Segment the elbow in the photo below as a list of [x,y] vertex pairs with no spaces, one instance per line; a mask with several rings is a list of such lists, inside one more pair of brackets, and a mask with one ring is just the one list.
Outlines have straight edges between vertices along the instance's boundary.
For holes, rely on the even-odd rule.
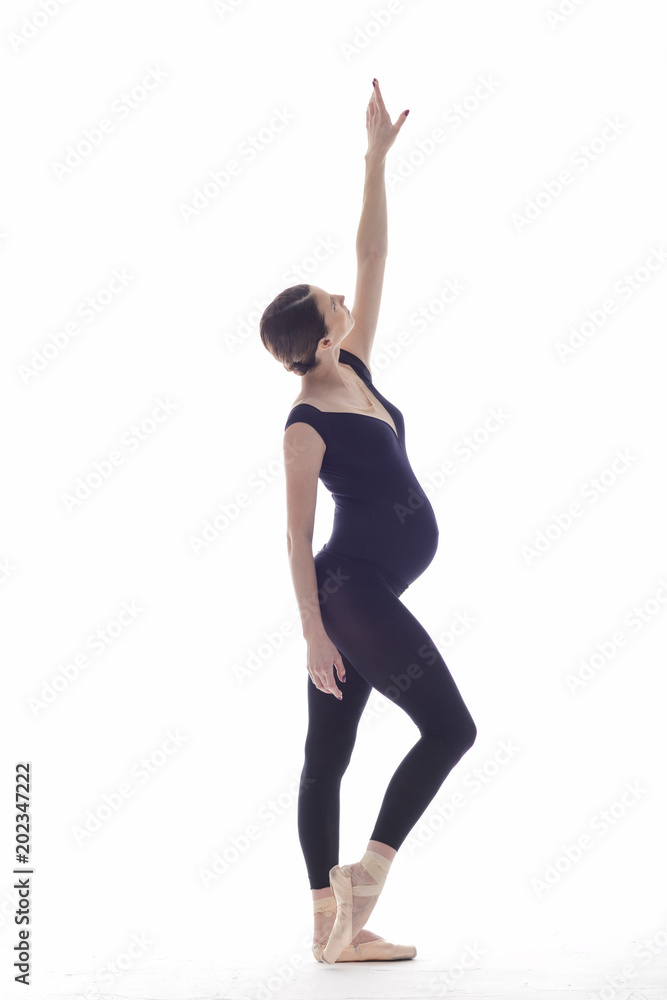
[[366,258],[372,257],[385,259],[388,254],[388,246],[385,244],[381,246],[357,248],[357,259],[360,260]]
[[296,533],[292,532],[287,532],[286,539],[288,555],[291,554],[294,548],[301,546],[306,546],[312,550],[312,534],[302,531]]

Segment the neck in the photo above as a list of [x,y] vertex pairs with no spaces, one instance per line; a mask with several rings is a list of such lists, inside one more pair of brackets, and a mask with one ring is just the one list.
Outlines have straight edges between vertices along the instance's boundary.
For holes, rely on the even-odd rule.
[[350,383],[348,376],[344,375],[339,365],[339,358],[340,346],[338,345],[320,356],[320,366],[301,377],[302,391],[309,394],[312,388],[322,389],[328,389],[347,388]]

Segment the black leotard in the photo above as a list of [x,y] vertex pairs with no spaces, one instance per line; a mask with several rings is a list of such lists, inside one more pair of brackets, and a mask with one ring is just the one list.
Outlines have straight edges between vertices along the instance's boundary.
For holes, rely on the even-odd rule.
[[313,426],[327,444],[319,476],[335,500],[334,526],[330,538],[314,557],[318,603],[325,631],[340,653],[347,679],[338,685],[342,700],[317,688],[307,674],[308,727],[298,800],[298,831],[312,890],[328,886],[331,867],[338,864],[341,778],[349,764],[360,719],[373,688],[404,710],[418,728],[421,737],[400,762],[388,786],[369,838],[398,850],[440,788],[446,776],[475,741],[476,725],[434,640],[400,599],[400,594],[427,568],[436,553],[439,533],[433,509],[416,478],[406,454],[404,422],[401,412],[374,388],[368,368],[353,354],[340,348],[339,361],[350,365],[392,416],[398,435],[385,420],[362,413],[321,411],[308,403],[297,404],[290,412],[285,427],[300,420]]
[[416,477],[406,453],[404,419],[401,411],[374,387],[370,371],[357,356],[341,348],[338,361],[350,366],[385,407],[393,419],[398,435],[385,420],[361,413],[322,411],[308,403],[297,404],[290,412],[284,429],[294,422],[307,422],[320,434],[326,445],[319,478],[334,497],[335,509],[332,533],[322,549],[344,558],[371,562],[381,570],[397,593],[401,593],[430,565],[438,546],[439,532],[433,508]]

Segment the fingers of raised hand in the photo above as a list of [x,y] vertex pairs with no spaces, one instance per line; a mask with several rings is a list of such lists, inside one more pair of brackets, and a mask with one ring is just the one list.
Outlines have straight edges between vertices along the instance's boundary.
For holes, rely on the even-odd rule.
[[378,80],[376,77],[375,81],[375,85],[373,89],[373,93],[381,107],[384,108],[384,102],[382,97]]

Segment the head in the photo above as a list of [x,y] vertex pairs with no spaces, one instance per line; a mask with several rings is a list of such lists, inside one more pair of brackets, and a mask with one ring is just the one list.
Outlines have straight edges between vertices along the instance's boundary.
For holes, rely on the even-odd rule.
[[333,352],[354,325],[354,319],[344,303],[344,295],[329,293],[315,285],[299,284],[290,287],[278,294],[263,312],[259,326],[262,343],[277,360],[281,361],[287,370],[303,375],[318,368],[331,357]]

